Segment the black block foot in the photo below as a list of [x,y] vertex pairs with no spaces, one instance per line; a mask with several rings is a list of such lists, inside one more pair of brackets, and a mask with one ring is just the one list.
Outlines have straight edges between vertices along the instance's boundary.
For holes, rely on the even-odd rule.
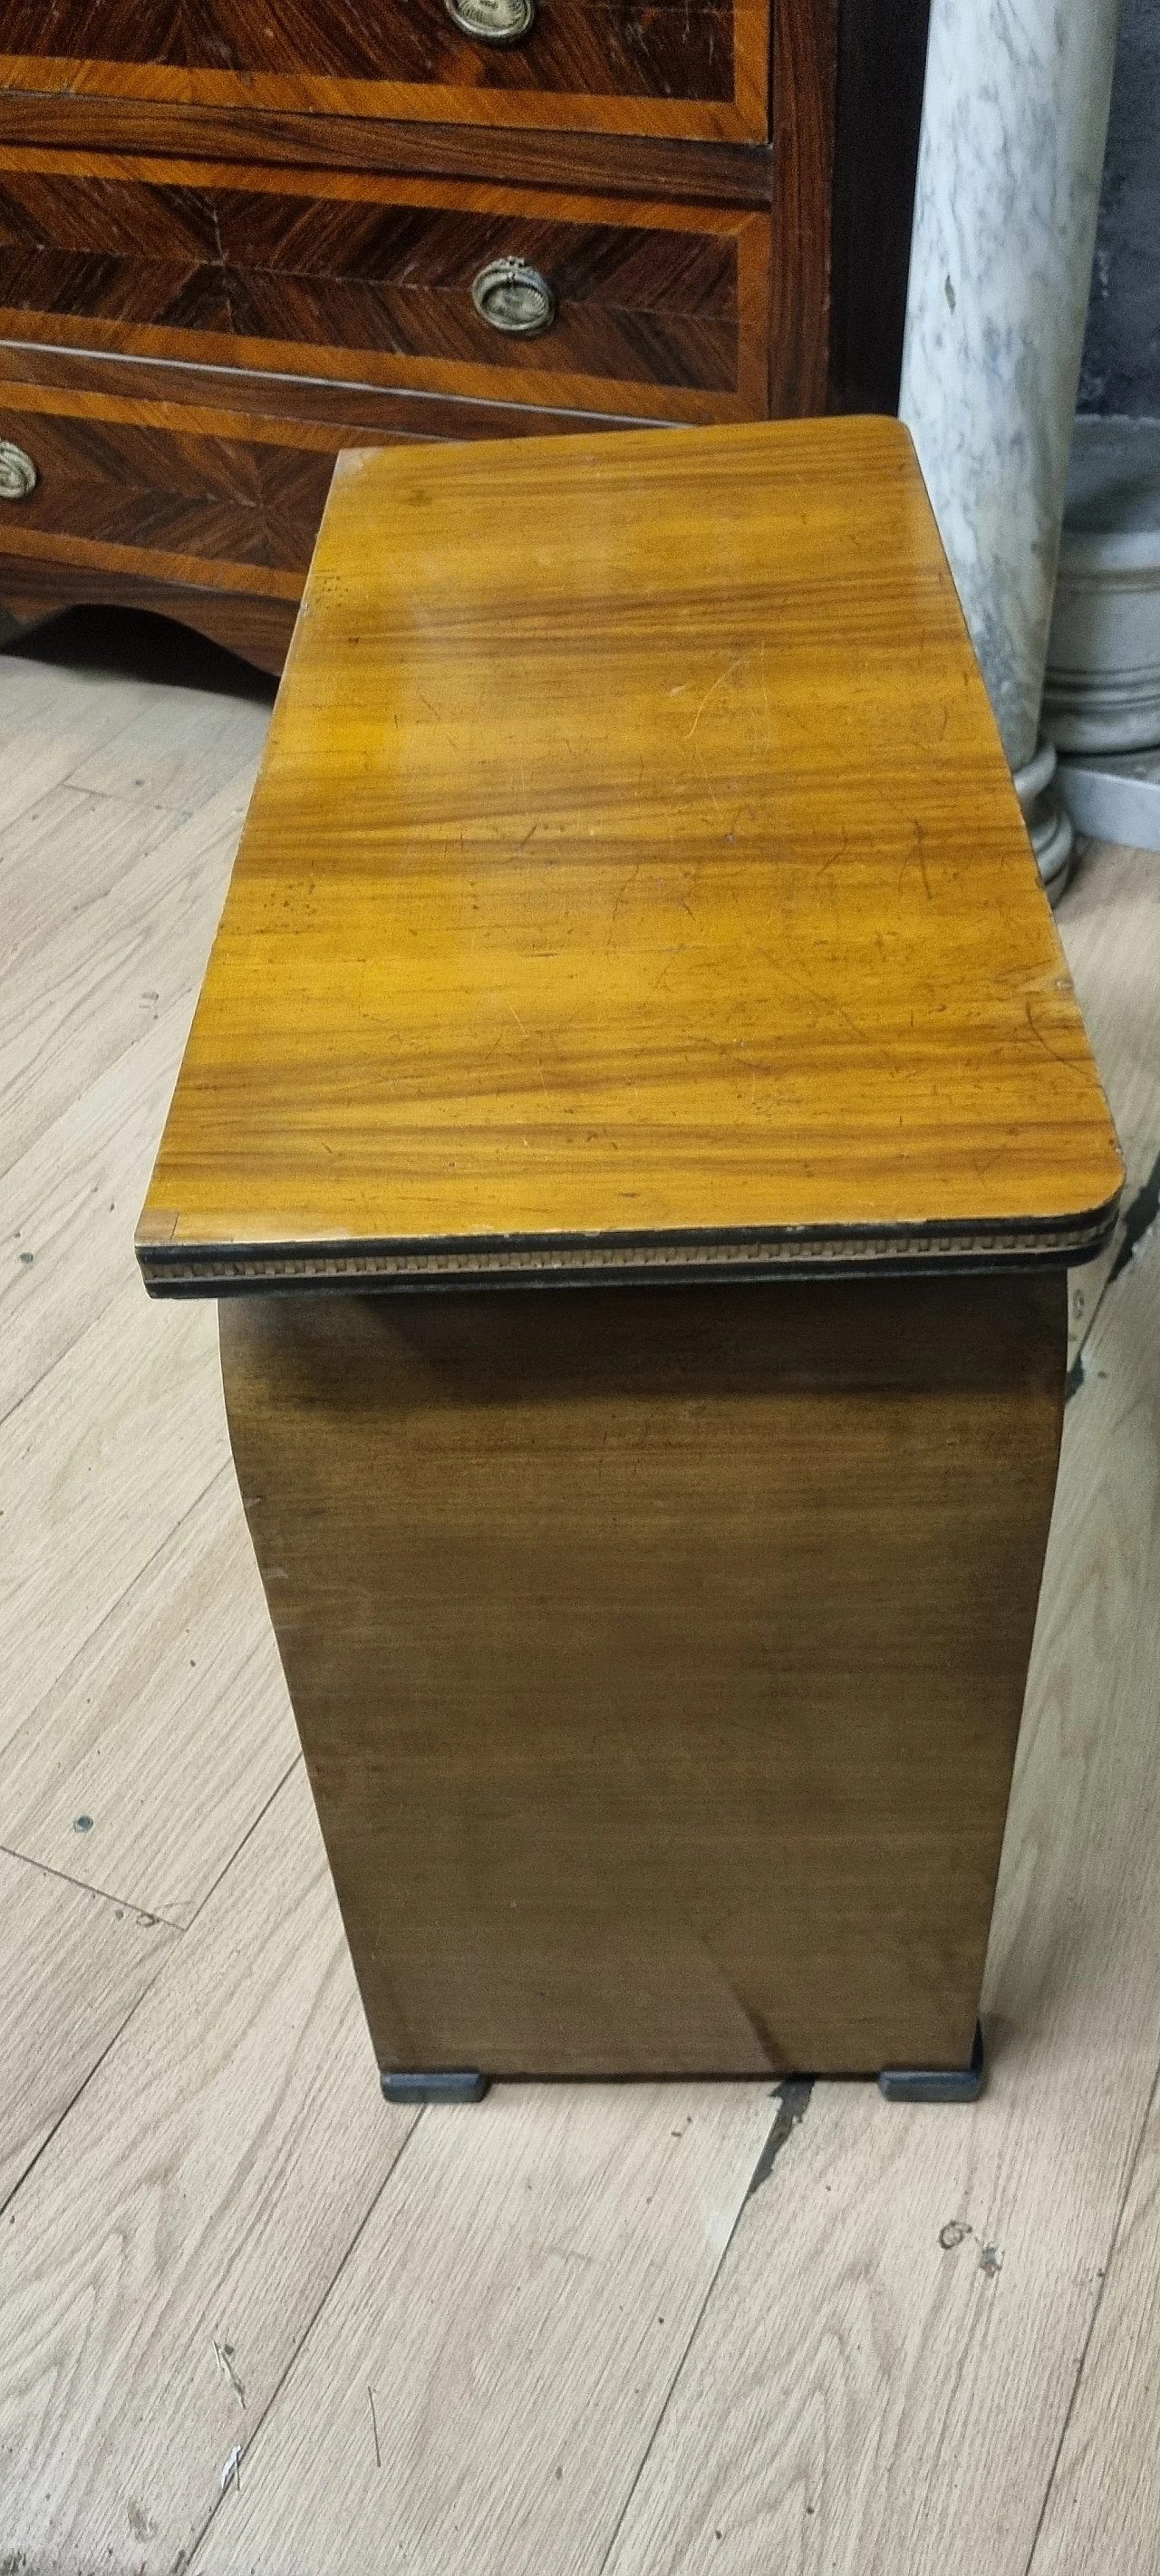
[[985,2077],[983,2036],[978,2022],[970,2063],[965,2070],[883,2069],[878,2078],[879,2088],[885,2098],[892,2102],[965,2104],[977,2100],[983,2089]]
[[434,2103],[474,2103],[483,2098],[489,2088],[489,2078],[475,2071],[384,2072],[380,2072],[382,2091],[388,2101],[403,2104]]

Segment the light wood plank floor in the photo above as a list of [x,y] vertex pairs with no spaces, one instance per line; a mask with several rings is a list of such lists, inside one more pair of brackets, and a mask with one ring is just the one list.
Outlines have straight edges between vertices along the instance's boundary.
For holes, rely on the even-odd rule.
[[228,1459],[211,1308],[149,1307],[134,1272],[130,1238],[265,731],[272,690],[209,649],[148,628],[88,611],[0,658],[0,2129],[0,2570],[11,2576],[572,2576],[946,2575],[1155,2576],[1160,2566],[1160,1769],[1154,1753],[1160,1669],[1160,859],[1093,847],[1059,920],[1124,1139],[1131,1179],[1113,1251],[1072,1283],[1073,1361],[1064,1458],[986,1983],[990,2089],[974,2111],[888,2108],[868,2085],[496,2088],[479,2109],[406,2111],[382,2104]]

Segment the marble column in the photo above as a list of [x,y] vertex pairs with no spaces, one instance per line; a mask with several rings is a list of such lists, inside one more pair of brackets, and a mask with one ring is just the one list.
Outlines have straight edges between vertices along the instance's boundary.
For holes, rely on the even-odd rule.
[[1052,784],[1056,753],[1039,735],[1039,716],[1090,281],[1120,0],[932,0],[899,413],[911,430],[1044,879],[1053,896],[1066,882],[1072,829]]

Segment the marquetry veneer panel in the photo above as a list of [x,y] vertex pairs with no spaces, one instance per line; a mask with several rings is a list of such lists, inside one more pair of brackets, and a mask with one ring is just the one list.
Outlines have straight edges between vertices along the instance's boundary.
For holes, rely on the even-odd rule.
[[29,621],[74,601],[109,601],[151,607],[191,623],[271,670],[281,669],[337,454],[345,448],[566,434],[576,426],[571,414],[313,381],[64,352],[0,347],[0,435],[30,457],[38,480],[25,497],[0,503],[0,606]]
[[[0,554],[28,564],[114,562],[131,551],[142,559],[181,558],[181,570],[227,586],[256,587],[246,576],[252,569],[274,577],[256,585],[295,601],[301,592],[338,453],[345,448],[436,442],[464,431],[462,415],[444,421],[439,405],[421,406],[425,425],[408,428],[372,417],[315,419],[224,411],[205,402],[57,395],[46,388],[0,385],[0,435],[31,457],[38,479],[30,495],[0,507]],[[469,426],[476,436],[514,434],[514,416],[482,405]],[[542,426],[556,431],[572,424],[554,414]]]
[[[230,363],[273,365],[507,399],[544,400],[644,417],[706,420],[761,416],[767,405],[768,218],[719,208],[644,207],[468,186],[239,170],[228,165],[161,164],[13,153],[0,181],[0,327],[12,336]],[[548,277],[558,304],[552,328],[529,340],[496,333],[472,306],[472,280],[487,263],[511,254]]]
[[0,435],[19,444],[34,458],[40,480],[28,498],[0,513],[0,549],[31,560],[61,560],[60,540],[76,541],[84,561],[97,549],[127,549],[197,560],[201,574],[217,566],[227,584],[231,567],[257,567],[294,577],[278,589],[296,598],[309,561],[339,445],[346,443],[339,432],[302,433],[310,443],[295,444],[293,424],[256,439],[244,418],[191,412],[189,428],[160,427],[147,419],[152,406],[134,406],[146,421],[30,416],[0,405]]
[[769,0],[554,0],[541,0],[532,29],[522,42],[507,48],[474,41],[455,28],[440,0],[390,0],[370,11],[344,0],[172,0],[5,0],[0,82],[18,89],[70,88],[155,101],[255,108],[299,108],[468,123],[727,139],[763,139],[768,127]]

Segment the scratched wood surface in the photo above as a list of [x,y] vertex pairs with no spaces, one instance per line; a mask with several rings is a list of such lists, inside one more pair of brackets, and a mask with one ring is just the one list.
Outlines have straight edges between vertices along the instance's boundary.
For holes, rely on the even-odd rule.
[[[1156,874],[1149,855],[1093,851],[1059,917],[1135,1177],[1124,1211],[1125,1260],[1088,1320],[1087,1368],[1068,1406],[1062,1479],[987,1987],[992,2087],[975,2113],[892,2111],[865,2087],[498,2090],[479,2114],[425,2114],[412,2128],[381,2101],[300,1769],[275,1788],[276,1731],[241,1675],[230,1634],[202,1700],[182,1647],[192,1624],[234,1607],[223,1623],[239,1642],[245,1615],[223,1473],[167,1539],[155,1516],[121,1517],[128,1481],[154,1451],[179,1484],[186,1432],[179,1319],[124,1300],[133,1156],[146,1154],[146,1098],[175,1070],[183,1032],[178,990],[144,1031],[133,1020],[140,984],[134,933],[95,951],[74,1095],[20,1154],[19,1213],[4,1214],[5,1353],[14,1421],[45,1378],[24,1470],[51,1533],[51,1489],[62,1492],[61,1579],[20,1608],[4,1582],[19,1493],[6,1467],[0,1629],[8,1672],[57,1669],[18,1735],[22,1829],[36,1852],[0,1860],[1,2015],[9,2095],[0,2149],[27,2170],[0,2225],[0,2554],[66,2576],[170,2576],[180,2549],[201,2575],[402,2564],[419,2576],[594,2576],[701,2566],[763,2576],[774,2558],[808,2574],[892,2576],[959,2565],[965,2534],[986,2576],[1151,2576],[1158,2557],[1152,2389],[1159,2264],[1155,2118],[1147,2109],[1160,2067],[1153,1956],[1160,1933],[1154,1730],[1159,1681],[1156,1236],[1147,1182],[1160,972],[1143,930]],[[148,701],[162,780],[169,747],[196,752],[183,714],[184,689],[50,658],[59,645],[0,657],[0,862],[23,942],[46,941],[46,1007],[62,911],[85,897],[83,839],[19,838],[24,814],[100,746],[104,770],[91,789],[93,886],[108,862],[107,805],[129,830],[140,792],[140,734],[118,770],[113,746]],[[241,820],[219,808],[216,877],[208,856],[186,887],[205,955]],[[88,1834],[57,1828],[60,1787],[100,1748],[110,1793]],[[189,937],[188,995],[201,969],[157,841],[158,911],[173,939]],[[174,1371],[167,1410],[151,1355],[150,1320],[165,1324]],[[110,1856],[138,1899],[85,1891]],[[163,1888],[188,1928],[140,1923]],[[224,663],[215,671],[223,736],[238,701]],[[125,1478],[68,1466],[125,1451]],[[99,1369],[77,1358],[86,1329],[106,1332]],[[191,802],[228,793],[228,780],[190,777]],[[99,1171],[126,1207],[85,1196]],[[38,1371],[37,1300],[44,1299],[46,1372]]]
[[667,436],[659,433],[341,457],[269,745],[138,1236],[153,1281],[279,1275],[327,1254],[464,1269],[561,1250],[588,1261],[781,1258],[1000,1255],[1103,1231],[1121,1169],[1103,1097],[909,441],[895,422],[841,420]]

